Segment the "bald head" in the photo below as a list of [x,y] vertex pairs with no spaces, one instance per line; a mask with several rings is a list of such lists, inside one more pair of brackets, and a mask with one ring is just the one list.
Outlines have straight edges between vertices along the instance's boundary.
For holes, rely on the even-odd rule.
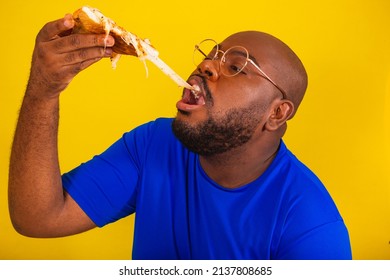
[[287,99],[289,99],[294,105],[295,110],[291,117],[294,115],[304,96],[307,86],[308,81],[306,71],[301,61],[298,57],[285,43],[273,36],[266,33],[255,31],[247,31],[234,34],[228,37],[222,44],[232,42],[246,47],[251,55],[255,57],[261,68],[277,85],[285,91]]

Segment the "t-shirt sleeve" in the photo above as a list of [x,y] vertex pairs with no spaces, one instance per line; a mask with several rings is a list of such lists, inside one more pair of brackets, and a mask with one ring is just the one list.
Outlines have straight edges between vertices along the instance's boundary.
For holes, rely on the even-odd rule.
[[290,153],[289,156],[289,167],[285,176],[289,178],[280,203],[280,218],[277,225],[278,233],[273,243],[274,253],[273,258],[287,260],[338,260],[351,259],[352,255],[348,231],[335,203],[330,194],[317,176]]
[[331,222],[317,227],[303,234],[292,242],[284,245],[283,250],[280,251],[276,259],[291,260],[348,260],[352,259],[349,237],[347,229],[342,219],[337,221]]
[[89,161],[62,175],[63,187],[79,205],[97,226],[101,227],[131,214],[135,212],[136,204],[137,187],[144,154],[146,149],[148,136],[152,123],[148,123],[126,134],[105,151],[101,154],[94,157]]

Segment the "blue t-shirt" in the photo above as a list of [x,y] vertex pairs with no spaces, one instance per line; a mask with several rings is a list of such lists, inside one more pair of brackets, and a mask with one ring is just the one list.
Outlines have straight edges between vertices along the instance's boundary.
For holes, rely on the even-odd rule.
[[253,182],[236,189],[228,189],[221,186],[208,177],[200,165],[199,156],[186,149],[174,135],[171,128],[172,119],[161,119],[141,126],[126,134],[102,154],[83,164],[63,176],[64,187],[91,219],[100,227],[136,212],[133,247],[133,259],[351,259],[351,250],[347,229],[332,199],[319,179],[288,150],[282,140],[277,155],[266,171]]

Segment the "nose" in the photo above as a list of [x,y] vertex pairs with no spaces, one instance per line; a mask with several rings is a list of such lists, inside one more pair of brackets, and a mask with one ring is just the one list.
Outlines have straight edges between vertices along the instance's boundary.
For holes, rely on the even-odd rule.
[[216,60],[206,59],[199,64],[197,70],[199,73],[203,75],[208,79],[212,81],[214,81],[218,80],[220,71],[219,66],[219,60]]

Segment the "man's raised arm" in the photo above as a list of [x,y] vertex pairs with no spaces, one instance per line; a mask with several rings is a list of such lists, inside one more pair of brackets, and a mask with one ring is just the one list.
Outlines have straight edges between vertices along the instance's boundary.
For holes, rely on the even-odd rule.
[[81,34],[70,34],[74,24],[71,14],[66,16],[62,19],[47,23],[41,30],[37,36],[33,55],[30,75],[26,91],[21,108],[13,143],[10,162],[9,175],[9,208],[12,221],[15,228],[19,233],[29,236],[38,237],[50,237],[70,235],[94,228],[95,224],[91,221],[68,194],[63,191],[59,166],[57,142],[60,94],[78,73],[104,57],[109,57],[112,51],[110,47],[115,43],[111,36],[105,42],[105,35]]

